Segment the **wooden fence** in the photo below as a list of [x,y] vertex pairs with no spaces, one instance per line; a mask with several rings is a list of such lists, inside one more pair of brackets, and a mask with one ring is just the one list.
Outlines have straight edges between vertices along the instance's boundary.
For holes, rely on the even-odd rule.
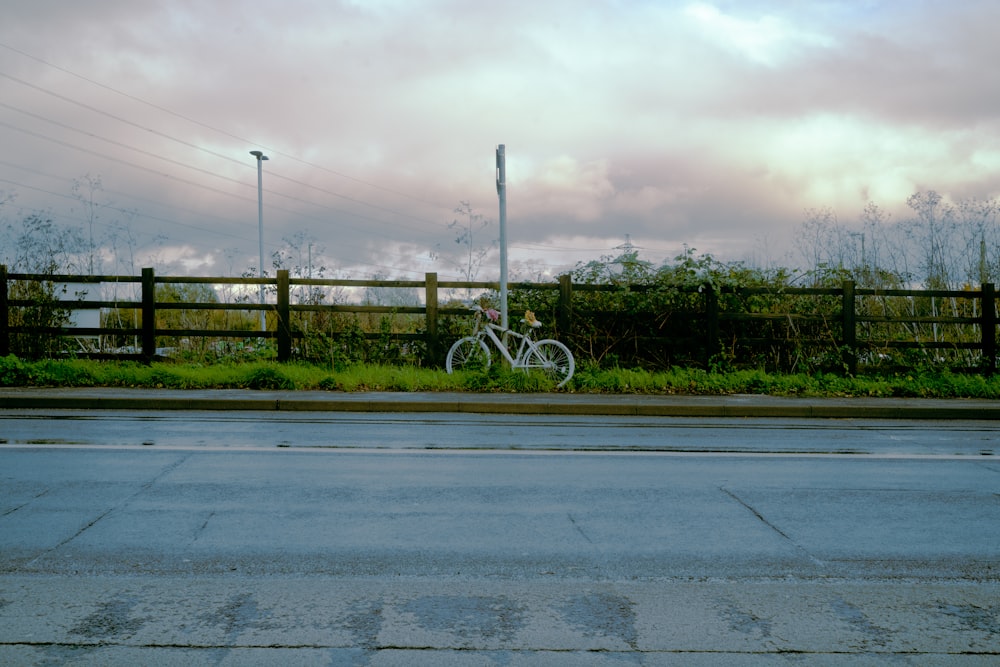
[[[776,355],[783,350],[824,349],[837,360],[833,365],[849,374],[857,373],[859,358],[876,350],[883,354],[897,350],[966,351],[972,368],[992,375],[997,365],[997,317],[995,288],[989,283],[976,290],[880,290],[859,288],[849,281],[836,288],[715,288],[710,285],[671,287],[574,284],[566,274],[553,283],[522,282],[509,285],[511,294],[530,293],[540,302],[537,312],[555,326],[546,334],[567,342],[578,356],[599,359],[610,351],[621,360],[620,350],[664,352],[646,356],[667,365],[687,362],[708,366],[716,355],[747,359],[747,349],[765,349]],[[420,321],[419,331],[363,334],[369,339],[383,336],[424,346],[422,363],[439,366],[456,333],[442,330],[441,322],[470,314],[456,299],[441,304],[441,292],[498,290],[497,283],[439,281],[435,273],[426,274],[424,280],[340,280],[293,278],[282,269],[275,278],[241,278],[156,276],[152,268],[143,269],[140,276],[98,275],[89,276],[10,273],[0,265],[0,357],[11,353],[13,336],[65,338],[133,337],[139,342],[131,352],[77,351],[77,356],[149,360],[157,358],[157,338],[274,339],[279,361],[294,359],[298,344],[307,334],[298,322],[308,313],[340,313],[390,316],[407,315]],[[17,314],[39,306],[34,298],[18,298],[11,286],[71,284],[83,285],[132,287],[139,300],[77,298],[59,302],[57,306],[71,313],[130,311],[138,313],[133,327],[26,324]],[[422,292],[422,305],[379,305],[291,303],[295,289],[398,289]],[[268,330],[252,328],[157,328],[158,312],[193,311],[268,312]],[[237,286],[246,296],[234,303],[157,301],[157,285]],[[668,305],[643,315],[623,309],[596,311],[590,302],[595,294],[644,294],[658,291]],[[273,296],[270,303],[258,304],[255,288],[263,284]],[[910,304],[906,312],[894,312],[884,305],[893,298]],[[646,318],[650,325],[642,329],[623,325]],[[685,307],[672,306],[669,298],[684,297]],[[801,304],[812,299],[821,305],[802,309]],[[931,307],[913,307],[920,299],[930,302]],[[950,303],[949,313],[935,304]],[[770,304],[765,308],[753,304],[763,300]]]

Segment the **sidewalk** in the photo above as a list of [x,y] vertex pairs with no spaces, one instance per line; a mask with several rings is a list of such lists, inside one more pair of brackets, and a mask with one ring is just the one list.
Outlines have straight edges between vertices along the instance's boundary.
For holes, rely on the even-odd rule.
[[956,420],[1000,420],[1000,401],[969,399],[820,398],[779,397],[760,395],[707,396],[599,394],[525,394],[366,392],[217,390],[126,389],[109,388],[0,388],[0,409],[169,410],[388,412],[439,412],[517,414],[762,418],[834,418]]

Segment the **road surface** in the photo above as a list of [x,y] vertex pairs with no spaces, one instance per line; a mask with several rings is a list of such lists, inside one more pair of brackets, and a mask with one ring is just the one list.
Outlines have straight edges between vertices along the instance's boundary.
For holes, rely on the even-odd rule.
[[141,413],[2,411],[0,426],[0,664],[606,665],[835,664],[993,665],[1000,659],[1000,465],[995,456],[1000,426],[985,422],[787,421],[436,415]]

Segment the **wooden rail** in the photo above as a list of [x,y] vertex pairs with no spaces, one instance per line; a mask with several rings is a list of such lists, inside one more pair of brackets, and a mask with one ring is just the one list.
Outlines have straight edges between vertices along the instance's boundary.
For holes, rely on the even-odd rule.
[[[148,361],[156,357],[158,337],[275,339],[278,360],[285,361],[295,357],[295,344],[306,335],[295,322],[309,313],[334,313],[407,315],[423,319],[423,333],[391,333],[392,339],[422,342],[426,347],[425,363],[440,365],[449,343],[441,332],[441,318],[467,315],[467,308],[441,303],[440,292],[450,290],[497,290],[498,284],[490,282],[439,281],[435,273],[428,273],[423,280],[343,280],[292,278],[286,270],[278,271],[276,278],[247,278],[156,276],[152,268],[143,269],[140,276],[100,275],[89,276],[10,273],[0,265],[0,357],[11,353],[11,336],[24,335],[67,337],[132,336],[141,342],[132,354],[85,353],[81,356],[132,358]],[[997,368],[997,316],[995,287],[989,282],[977,290],[880,290],[860,288],[848,280],[836,288],[714,288],[711,284],[673,289],[695,305],[676,311],[676,325],[650,334],[634,334],[635,340],[605,341],[608,346],[620,345],[690,348],[699,363],[706,364],[722,347],[776,346],[807,342],[838,349],[845,372],[857,373],[859,353],[873,349],[969,350],[981,359],[980,369],[991,375]],[[39,305],[35,299],[12,297],[10,286],[17,282],[43,284],[139,285],[139,301],[86,299],[58,302],[58,307],[73,311],[136,311],[142,314],[135,327],[32,326],[12,323],[14,314]],[[553,283],[517,283],[510,285],[511,292],[540,292],[551,302],[546,317],[554,322],[556,335],[570,344],[578,354],[587,352],[581,327],[588,318],[603,317],[618,321],[655,317],[657,313],[608,313],[588,308],[588,294],[629,291],[639,294],[656,291],[656,286],[574,284],[566,274]],[[422,290],[423,305],[398,306],[309,303],[291,303],[295,288],[377,288]],[[157,328],[157,314],[173,310],[206,311],[268,312],[269,330],[204,328]],[[273,302],[258,304],[248,289],[247,300],[234,303],[156,301],[157,284],[231,285],[246,288],[264,284],[274,295]],[[964,304],[971,314],[943,314],[939,312],[875,313],[858,303],[892,298],[941,300]],[[760,312],[738,305],[756,296],[769,299],[826,298],[825,306],[811,312],[774,311]],[[929,341],[918,335],[864,333],[882,327],[965,327],[962,334],[943,335]],[[771,326],[794,332],[801,328],[818,329],[823,335],[781,337],[747,330]],[[370,340],[387,334],[369,331],[363,334]]]

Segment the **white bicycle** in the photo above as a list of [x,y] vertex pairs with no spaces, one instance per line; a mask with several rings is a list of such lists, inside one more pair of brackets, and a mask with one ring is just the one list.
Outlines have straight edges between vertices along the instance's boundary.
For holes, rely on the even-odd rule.
[[[475,313],[475,328],[472,335],[460,339],[451,346],[446,359],[446,369],[448,373],[465,368],[489,368],[492,362],[490,348],[485,340],[489,339],[512,368],[528,370],[539,369],[558,382],[557,387],[563,387],[573,375],[575,368],[574,357],[568,348],[560,342],[552,339],[534,340],[531,333],[542,326],[531,311],[526,311],[525,316],[521,321],[528,326],[528,332],[523,334],[495,323],[499,314],[493,309],[485,310],[476,304],[472,309]],[[516,354],[512,355],[505,341],[509,337],[519,340]]]

